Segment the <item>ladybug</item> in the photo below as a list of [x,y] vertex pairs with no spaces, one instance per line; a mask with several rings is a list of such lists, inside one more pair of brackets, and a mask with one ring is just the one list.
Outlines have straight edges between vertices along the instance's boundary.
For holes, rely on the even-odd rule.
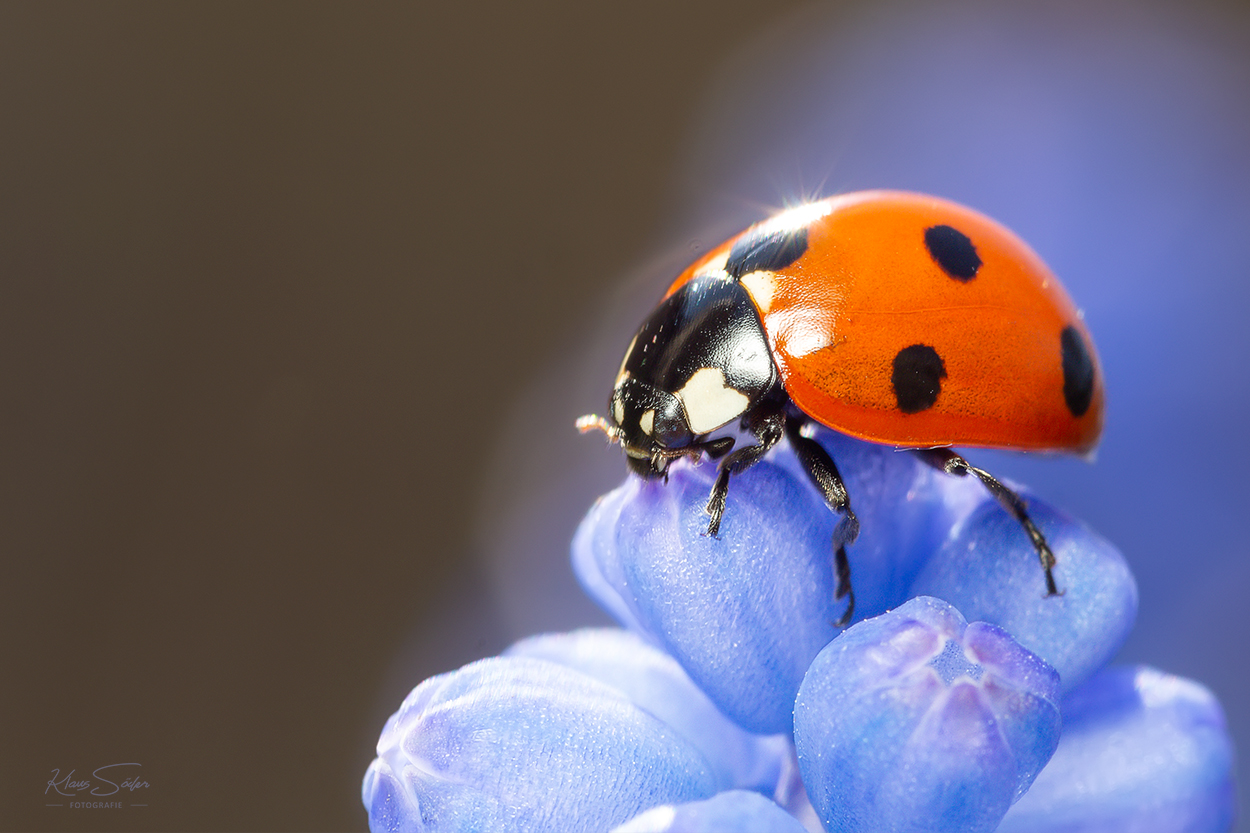
[[[681,457],[718,459],[718,473],[708,503],[709,535],[718,534],[731,476],[759,461],[784,435],[830,509],[843,515],[835,555],[838,598],[849,597],[841,625],[850,621],[854,603],[845,548],[859,532],[846,488],[830,455],[803,431],[812,420],[853,437],[913,451],[949,474],[975,476],[1021,524],[1039,555],[1049,596],[1060,594],[1053,575],[1054,556],[1018,494],[950,449],[956,446],[1091,453],[1103,426],[1103,380],[1097,357],[1080,313],[1043,261],[1011,231],[971,209],[936,197],[891,190],[845,194],[791,208],[746,230],[700,258],[678,276],[630,344],[610,395],[607,418],[590,415],[577,421],[581,431],[600,429],[623,447],[631,470],[645,478],[663,478],[671,461]],[[735,448],[734,426],[755,442]]]

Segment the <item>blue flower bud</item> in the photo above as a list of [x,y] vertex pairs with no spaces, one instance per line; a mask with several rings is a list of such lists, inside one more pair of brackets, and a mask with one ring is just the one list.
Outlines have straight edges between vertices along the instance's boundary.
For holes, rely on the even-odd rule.
[[604,831],[657,804],[688,802],[715,794],[715,777],[699,750],[665,723],[630,702],[623,692],[560,664],[520,657],[484,659],[451,673],[428,679],[414,690],[388,722],[378,743],[378,756],[367,772],[361,793],[374,831]]
[[948,540],[926,565],[912,587],[912,595],[930,595],[949,601],[970,619],[988,622],[1004,628],[1024,647],[1040,656],[1060,672],[1062,692],[1071,690],[1109,660],[1125,641],[1135,620],[1138,599],[1135,581],[1121,553],[1105,539],[1031,495],[1027,500],[1030,515],[1048,541],[1056,557],[1054,573],[1062,595],[1048,597],[1036,550],[1018,522],[989,497],[952,528]]
[[716,468],[674,462],[667,481],[631,478],[595,506],[579,528],[573,544],[574,567],[585,588],[625,624],[638,629],[675,658],[724,713],[751,732],[774,733],[789,730],[794,695],[809,663],[834,635],[843,604],[833,602],[832,543],[837,519],[807,482],[767,459],[733,478],[718,538],[709,537],[706,507]]
[[1235,819],[1236,797],[1232,771],[1234,755],[1221,708],[1210,691],[1197,683],[1141,667],[1104,669],[1062,700],[1064,730],[1057,750],[1028,793],[1010,810],[999,829],[1003,833],[1023,833],[1127,831],[1222,831],[1231,829]]
[[719,833],[805,833],[804,827],[775,803],[754,792],[735,790],[720,793],[710,799],[676,805],[662,805],[646,811],[612,830],[611,833],[705,833],[710,830]]
[[889,613],[853,626],[820,653],[805,676],[795,707],[794,729],[800,767],[810,800],[828,831],[992,831],[1050,758],[1059,739],[1058,676],[1048,665],[1013,641],[1002,629],[982,623],[968,625],[956,609],[938,599],[918,598]]
[[776,791],[793,751],[788,735],[759,735],[747,732],[724,716],[694,683],[675,660],[629,631],[604,628],[530,637],[513,645],[504,655],[548,660],[573,668],[622,691],[636,705],[663,721],[698,748],[712,769],[718,790],[757,789],[771,795]]

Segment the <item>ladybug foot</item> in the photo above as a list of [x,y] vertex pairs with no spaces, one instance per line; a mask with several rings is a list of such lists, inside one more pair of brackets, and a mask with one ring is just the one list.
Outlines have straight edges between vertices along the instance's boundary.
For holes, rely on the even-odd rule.
[[703,534],[704,537],[708,537],[719,540],[719,531],[723,509],[723,500],[719,511],[714,512],[710,502],[705,511],[713,517],[709,522],[707,530]]
[[711,517],[705,536],[719,540],[719,530],[726,504],[728,488],[729,472],[727,468],[722,467],[719,471],[704,511]]

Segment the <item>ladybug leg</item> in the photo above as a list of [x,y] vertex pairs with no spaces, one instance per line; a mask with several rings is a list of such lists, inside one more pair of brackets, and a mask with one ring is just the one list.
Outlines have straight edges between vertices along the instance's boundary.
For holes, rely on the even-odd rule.
[[949,474],[963,476],[970,474],[976,477],[998,501],[1020,524],[1029,537],[1037,553],[1045,575],[1048,596],[1063,595],[1057,587],[1053,572],[1056,559],[1045,538],[1028,515],[1024,500],[1017,494],[984,470],[974,467],[959,455],[949,449],[924,449],[918,452],[926,461]]
[[843,516],[834,535],[838,543],[835,555],[836,600],[848,597],[848,604],[845,612],[834,625],[845,628],[853,616],[855,604],[846,545],[854,542],[859,532],[859,523],[850,505],[849,494],[832,458],[818,442],[802,434],[802,429],[808,420],[791,415],[785,426],[787,436],[802,466],[831,509]]
[[782,436],[785,419],[784,411],[779,407],[774,407],[769,403],[762,403],[762,407],[758,407],[745,418],[746,428],[757,438],[758,444],[742,447],[725,454],[718,467],[718,474],[705,509],[711,517],[707,534],[717,538],[725,506],[730,475],[743,471],[760,460],[776,443]]

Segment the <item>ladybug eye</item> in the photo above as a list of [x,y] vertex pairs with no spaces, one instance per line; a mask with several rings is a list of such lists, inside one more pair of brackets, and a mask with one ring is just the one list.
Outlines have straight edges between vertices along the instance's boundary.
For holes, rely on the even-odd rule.
[[[652,415],[651,430],[647,432],[658,445],[665,447],[673,447],[686,444],[691,439],[691,431],[678,401],[673,397],[664,397],[664,401],[656,408],[644,414],[644,420],[648,413]],[[646,431],[647,427],[644,421],[642,428]]]

